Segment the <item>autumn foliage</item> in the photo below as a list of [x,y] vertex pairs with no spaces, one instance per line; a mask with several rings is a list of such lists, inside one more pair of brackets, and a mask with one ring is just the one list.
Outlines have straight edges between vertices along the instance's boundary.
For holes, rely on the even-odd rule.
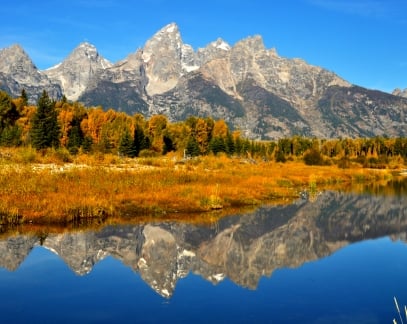
[[224,120],[214,120],[209,117],[188,117],[184,122],[170,122],[165,115],[155,115],[147,119],[141,114],[130,115],[110,109],[106,111],[101,107],[86,107],[78,102],[69,102],[64,98],[59,101],[52,101],[44,90],[36,106],[28,106],[24,91],[19,98],[12,99],[4,92],[0,91],[0,146],[11,147],[33,147],[38,149],[53,148],[65,149],[72,155],[83,153],[90,154],[114,154],[127,157],[155,157],[174,152],[179,156],[188,157],[225,153],[229,156],[238,156],[250,159],[274,160],[280,162],[301,160],[310,165],[325,165],[336,164],[341,167],[346,168],[355,163],[368,167],[382,168],[403,166],[407,158],[407,138],[387,138],[381,137],[357,139],[312,139],[296,136],[289,138],[282,138],[277,141],[255,141],[240,137],[240,131],[230,129]]

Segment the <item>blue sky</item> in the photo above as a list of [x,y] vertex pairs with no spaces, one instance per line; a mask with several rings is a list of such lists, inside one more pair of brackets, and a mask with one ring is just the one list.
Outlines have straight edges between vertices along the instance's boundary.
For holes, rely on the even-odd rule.
[[233,46],[240,39],[257,34],[261,35],[267,48],[275,48],[280,56],[291,58],[302,58],[311,64],[320,66],[332,71],[352,83],[369,88],[391,92],[396,87],[407,88],[407,0],[208,0],[204,1],[158,0],[72,0],[68,1],[54,0],[21,0],[4,2],[0,7],[0,49],[19,42],[39,68],[44,69],[59,63],[81,42],[88,41],[97,47],[101,55],[114,63],[140,48],[156,32],[170,22],[178,23],[183,41],[196,49],[204,46],[220,37]]

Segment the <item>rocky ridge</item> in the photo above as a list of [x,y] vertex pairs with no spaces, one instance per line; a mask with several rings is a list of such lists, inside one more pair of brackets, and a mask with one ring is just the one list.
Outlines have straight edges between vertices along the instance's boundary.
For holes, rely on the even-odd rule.
[[49,78],[49,79],[56,83],[60,84],[66,97],[71,100],[77,100],[81,94],[85,91],[91,81],[99,71],[104,70],[112,66],[110,62],[101,56],[94,45],[85,42],[80,44],[63,62],[42,72]]
[[51,97],[58,98],[62,96],[62,90],[60,86],[54,83],[43,73],[39,71],[27,54],[20,45],[14,45],[0,50],[0,88],[5,90],[17,98],[21,93],[24,88],[32,101],[36,101],[45,89]]
[[[351,84],[334,73],[318,66],[313,66],[300,59],[291,59],[280,57],[275,49],[266,49],[260,35],[252,36],[237,42],[233,47],[220,38],[204,47],[196,50],[183,42],[178,26],[171,22],[147,40],[144,46],[117,63],[111,64],[100,55],[94,46],[86,43],[79,45],[61,64],[42,72],[26,59],[24,64],[0,64],[0,88],[18,96],[22,88],[46,83],[55,84],[56,90],[61,88],[67,99],[83,101],[87,106],[100,105],[107,109],[112,108],[129,113],[142,113],[147,117],[157,114],[165,114],[172,121],[180,120],[192,115],[225,119],[232,128],[240,130],[245,137],[260,139],[274,139],[294,135],[315,136],[320,138],[390,136],[407,136],[407,100],[401,90],[390,94],[362,88]],[[18,61],[15,48],[1,50],[9,63]],[[33,91],[38,88],[29,88],[30,99],[34,98]],[[53,92],[56,97],[61,93]]]
[[403,90],[402,90],[398,88],[396,89],[391,93],[394,95],[403,97],[407,98],[407,88]]

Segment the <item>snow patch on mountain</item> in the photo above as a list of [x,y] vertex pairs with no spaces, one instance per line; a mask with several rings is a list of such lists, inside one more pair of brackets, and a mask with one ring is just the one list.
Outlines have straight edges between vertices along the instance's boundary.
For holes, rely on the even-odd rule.
[[228,45],[226,42],[222,41],[219,43],[215,44],[216,48],[221,49],[227,51],[231,50],[230,49],[229,43]]
[[172,24],[166,28],[166,32],[168,33],[172,33],[176,30],[176,26],[173,24]]
[[48,71],[53,70],[59,68],[62,64],[62,62],[57,64],[53,66],[52,66],[47,69],[43,70],[45,71]]

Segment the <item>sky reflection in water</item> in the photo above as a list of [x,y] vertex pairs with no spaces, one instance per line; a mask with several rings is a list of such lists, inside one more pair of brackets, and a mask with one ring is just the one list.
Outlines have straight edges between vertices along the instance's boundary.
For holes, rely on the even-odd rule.
[[[296,206],[264,209],[257,213],[228,218],[220,222],[218,232],[194,225],[192,229],[185,225],[159,224],[153,225],[174,235],[177,241],[163,246],[156,240],[153,247],[147,237],[141,235],[147,228],[129,228],[111,229],[87,236],[84,245],[80,236],[69,237],[70,241],[79,245],[72,250],[92,254],[92,244],[96,242],[108,250],[113,237],[124,239],[137,232],[146,240],[136,248],[138,260],[126,258],[124,251],[122,258],[109,252],[105,258],[95,261],[89,273],[79,276],[73,270],[75,262],[68,260],[72,256],[58,251],[61,257],[37,244],[14,272],[0,267],[0,311],[3,323],[32,322],[87,322],[118,322],[223,323],[227,322],[288,323],[373,323],[390,322],[398,316],[393,302],[394,295],[403,306],[407,301],[407,285],[405,279],[407,267],[407,246],[404,241],[407,226],[406,205],[402,198],[392,203],[394,218],[380,220],[379,207],[388,202],[371,200],[374,215],[367,210],[361,214],[355,207],[354,215],[338,218],[330,207],[338,203],[344,209],[347,201],[355,203],[352,198],[335,196],[311,206],[307,201]],[[235,245],[219,259],[205,250],[205,246],[211,248],[215,241],[224,242],[220,236],[231,228],[235,229],[225,238],[233,238]],[[165,298],[152,289],[155,280],[164,276],[174,279],[176,287],[169,298]],[[182,259],[182,250],[174,262],[167,258],[165,248],[172,248],[172,243],[195,252],[195,256]],[[365,228],[364,222],[369,221],[374,229],[365,233],[363,240],[352,244],[343,243],[346,235],[352,242],[361,233],[348,231],[349,225],[341,220],[345,217],[353,228]],[[272,251],[276,238],[285,244],[285,256],[277,268],[273,260],[279,257],[280,246]],[[319,227],[314,224],[326,224],[324,216],[318,209],[330,211],[335,230]],[[222,268],[223,261],[225,278],[215,285],[207,278]],[[301,240],[291,246],[289,237],[293,227]],[[270,251],[270,255],[255,255],[252,248],[256,244],[265,251]],[[259,272],[244,267],[263,268],[266,275],[250,280],[249,276],[257,276]],[[287,220],[270,223],[270,216],[279,214]],[[63,242],[60,236],[46,238],[44,245],[57,239]],[[145,258],[150,268],[143,268],[139,258]],[[294,256],[306,256],[296,266]],[[181,269],[190,273],[174,277]],[[304,253],[296,250],[302,241]],[[314,233],[311,241],[307,241],[309,231]],[[380,235],[382,226],[387,235]],[[242,282],[246,282],[250,288],[243,287]],[[358,201],[359,210],[364,204]],[[392,223],[395,216],[400,219]],[[62,242],[61,248],[68,249]],[[257,288],[250,285],[257,282]],[[159,282],[160,287],[167,283]],[[313,215],[306,213],[313,210]]]

